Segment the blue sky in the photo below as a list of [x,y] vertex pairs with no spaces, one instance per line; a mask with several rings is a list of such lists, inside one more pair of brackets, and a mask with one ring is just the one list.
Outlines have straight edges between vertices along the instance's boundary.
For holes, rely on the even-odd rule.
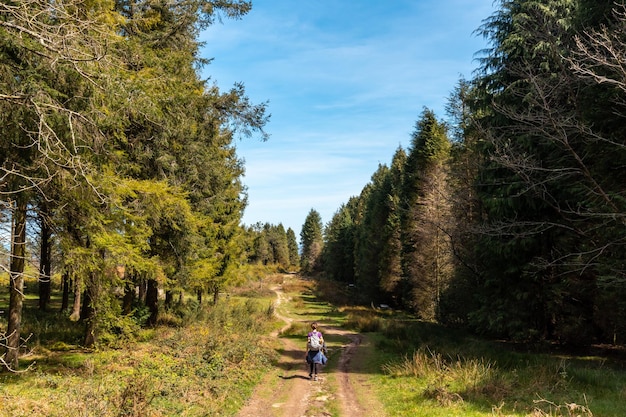
[[214,59],[203,71],[203,76],[208,77],[224,91],[237,82],[244,82],[248,96],[254,104],[267,101],[271,119],[265,130],[272,136],[265,143],[258,137],[244,138],[236,142],[238,155],[245,160],[246,173],[243,181],[248,189],[249,203],[242,222],[249,225],[258,222],[284,225],[285,229],[292,228],[298,237],[307,214],[313,208],[319,212],[325,225],[350,197],[358,195],[381,163],[388,165],[398,146],[407,147],[415,124],[424,107],[431,108],[441,119],[450,93],[462,75],[469,79],[477,66],[475,54],[486,46],[485,40],[473,33],[494,10],[493,0],[323,0],[311,1],[289,0],[253,0],[253,10],[241,20],[222,20],[202,33],[202,57]]

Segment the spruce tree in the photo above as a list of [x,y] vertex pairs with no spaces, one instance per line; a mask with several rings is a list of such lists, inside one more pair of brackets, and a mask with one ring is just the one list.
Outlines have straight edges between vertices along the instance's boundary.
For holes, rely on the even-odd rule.
[[368,302],[385,303],[389,302],[386,295],[380,291],[380,272],[381,256],[386,243],[383,232],[387,223],[389,213],[387,203],[390,193],[391,187],[389,175],[389,168],[383,164],[379,164],[377,171],[372,175],[370,183],[365,186],[359,197],[359,204],[362,212],[356,233],[355,258],[355,282],[359,289],[358,293],[362,302]]
[[437,119],[431,110],[425,108],[415,127],[404,170],[402,189],[403,214],[402,219],[402,264],[403,278],[406,286],[405,295],[409,304],[423,319],[434,320],[436,314],[441,293],[451,276],[451,255],[449,239],[445,231],[449,228],[446,223],[450,216],[450,209],[448,185],[448,162],[450,146],[445,125]]
[[298,246],[295,233],[292,228],[288,228],[286,233],[287,235],[287,241],[289,256],[289,266],[298,266],[300,263],[299,253]]
[[324,270],[330,278],[346,283],[354,283],[354,255],[356,231],[356,225],[353,220],[354,214],[354,202],[355,198],[353,196],[348,203],[341,206],[333,216],[331,220],[326,226],[324,238],[323,264]]
[[387,304],[398,305],[403,298],[402,271],[402,214],[401,195],[407,155],[403,148],[398,148],[393,156],[388,175],[389,190],[385,200],[387,208],[386,222],[381,232],[384,243],[380,256],[379,269],[379,286],[381,291],[387,295]]
[[596,333],[595,313],[602,290],[600,276],[614,276],[619,271],[615,249],[623,244],[623,224],[615,218],[624,212],[615,196],[622,194],[622,181],[615,164],[622,164],[623,139],[615,139],[623,129],[610,106],[617,91],[605,82],[612,66],[596,61],[591,66],[601,78],[585,77],[584,67],[593,54],[584,45],[593,45],[593,36],[600,36],[603,51],[611,43],[598,32],[589,32],[602,22],[611,24],[612,18],[603,12],[604,6],[592,11],[583,7],[587,1],[505,1],[500,9],[483,27],[483,32],[494,45],[482,61],[482,73],[476,83],[480,98],[475,105],[476,128],[481,134],[484,163],[478,173],[480,184],[477,190],[484,211],[480,237],[476,245],[476,259],[484,266],[480,280],[480,309],[472,315],[474,324],[483,330],[520,339],[539,338],[555,339],[575,344],[589,344]]
[[323,247],[323,228],[321,216],[315,209],[311,209],[304,221],[300,235],[301,241],[301,254],[300,261],[301,271],[306,274],[310,274],[319,270],[321,266],[320,264]]

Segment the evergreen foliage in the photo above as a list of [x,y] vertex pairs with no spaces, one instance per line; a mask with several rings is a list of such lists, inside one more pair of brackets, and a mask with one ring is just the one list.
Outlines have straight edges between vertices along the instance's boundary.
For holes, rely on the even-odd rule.
[[493,43],[491,55],[483,61],[483,75],[477,81],[480,99],[475,109],[477,126],[484,135],[483,153],[489,156],[480,170],[481,185],[477,188],[486,219],[481,225],[481,236],[476,245],[477,255],[484,266],[478,293],[481,307],[471,316],[475,326],[489,332],[521,339],[549,338],[571,343],[587,344],[597,335],[594,306],[601,291],[597,281],[607,267],[617,276],[622,274],[612,258],[612,247],[622,245],[616,235],[624,235],[622,222],[607,219],[624,211],[610,195],[623,193],[623,186],[613,183],[614,174],[607,171],[606,152],[614,149],[619,154],[624,147],[610,138],[614,134],[602,126],[615,116],[593,110],[596,100],[606,101],[604,90],[583,79],[576,68],[581,58],[575,38],[585,26],[576,1],[531,2],[531,1],[506,2],[501,13],[486,23],[484,30]]
[[434,320],[441,293],[449,281],[451,272],[451,264],[448,234],[445,233],[450,228],[444,223],[450,219],[449,194],[447,187],[447,161],[450,150],[450,142],[447,136],[446,126],[438,120],[431,110],[425,108],[412,133],[412,139],[405,164],[401,188],[401,202],[402,214],[399,220],[401,227],[401,258],[402,276],[407,294],[406,304],[418,313],[423,319]]
[[[432,111],[425,109],[418,120],[401,168],[395,155],[391,168],[381,165],[358,198],[350,218],[356,238],[345,240],[344,252],[354,248],[354,271],[361,302],[384,302],[416,311],[422,318],[467,327],[480,333],[522,341],[548,340],[573,345],[587,345],[593,342],[625,342],[621,336],[626,325],[624,252],[625,152],[624,132],[626,7],[618,3],[602,5],[584,0],[504,0],[476,32],[489,40],[489,47],[482,52],[475,78],[458,82],[447,108],[450,124],[439,122]],[[339,279],[348,268],[339,259],[339,231],[348,218],[343,205],[330,223],[326,238],[325,267],[328,275]]]
[[360,196],[362,210],[355,248],[355,280],[359,290],[359,295],[363,302],[372,301],[378,303],[387,301],[382,299],[379,287],[380,277],[380,256],[386,243],[381,232],[384,228],[388,218],[387,199],[390,191],[389,174],[389,168],[384,165],[379,165],[378,169],[373,175],[370,183],[365,187]]
[[321,216],[315,209],[311,209],[305,220],[300,233],[301,243],[301,249],[300,262],[301,272],[309,274],[318,271],[321,266],[321,256],[323,248],[323,228]]
[[295,234],[290,227],[286,232],[282,224],[275,225],[258,223],[248,228],[247,233],[247,240],[251,243],[247,251],[247,257],[249,262],[265,265],[275,265],[286,271],[299,265],[299,258],[297,252],[297,244]]
[[[84,346],[96,346],[100,334],[115,331],[120,313],[129,314],[139,301],[150,310],[148,324],[156,324],[159,314],[158,290],[165,290],[167,305],[175,292],[212,293],[215,301],[221,288],[234,277],[235,270],[245,255],[240,221],[247,199],[240,179],[244,170],[232,144],[233,138],[258,133],[265,140],[266,104],[251,105],[240,83],[225,93],[200,78],[198,69],[208,62],[198,58],[198,33],[220,15],[238,19],[250,11],[250,2],[200,0],[187,2],[135,1],[92,1],[65,0],[52,3],[30,0],[0,4],[0,82],[6,87],[0,95],[0,115],[5,139],[0,146],[0,194],[4,213],[28,222],[27,212],[37,209],[45,218],[46,228],[28,225],[25,229],[42,230],[41,243],[53,240],[55,259],[41,259],[42,281],[58,272],[73,283],[74,303],[70,317],[85,323]],[[7,365],[16,370],[20,339],[22,285],[25,269],[23,262],[11,262],[11,283],[15,296],[10,308],[9,330],[14,339],[2,341],[7,347]],[[10,259],[26,259],[25,240],[11,248]],[[119,288],[124,290],[123,306],[114,295]],[[280,259],[289,257],[285,248]]]
[[290,266],[296,266],[300,264],[300,259],[299,254],[298,245],[295,233],[292,228],[288,228],[286,233],[287,235],[287,242],[289,257],[289,262]]
[[355,283],[354,262],[354,252],[356,241],[356,226],[354,220],[357,201],[356,198],[351,198],[347,204],[342,206],[327,225],[325,229],[324,246],[322,257],[325,270],[331,274],[331,278],[338,281],[346,283]]

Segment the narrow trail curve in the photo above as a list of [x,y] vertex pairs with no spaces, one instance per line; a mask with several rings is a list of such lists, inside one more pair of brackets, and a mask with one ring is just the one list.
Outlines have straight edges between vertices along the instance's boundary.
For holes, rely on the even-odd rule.
[[[364,339],[362,335],[331,327],[325,329],[325,334],[346,337],[351,342],[341,347],[341,353],[338,359],[338,366],[334,372],[336,377],[330,378],[322,372],[318,381],[310,381],[307,376],[308,372],[304,360],[304,343],[299,343],[283,338],[283,351],[276,368],[267,374],[256,388],[250,399],[237,416],[242,417],[274,416],[279,417],[328,417],[332,415],[329,410],[329,402],[336,401],[341,416],[347,417],[373,414],[367,412],[370,404],[360,404],[353,386],[357,377],[350,372],[353,356]],[[277,287],[272,289],[276,294],[276,316],[286,323],[281,330],[273,332],[271,336],[276,337],[290,326],[294,320],[279,313],[279,308],[287,299],[281,288]],[[337,387],[329,387],[331,378]]]

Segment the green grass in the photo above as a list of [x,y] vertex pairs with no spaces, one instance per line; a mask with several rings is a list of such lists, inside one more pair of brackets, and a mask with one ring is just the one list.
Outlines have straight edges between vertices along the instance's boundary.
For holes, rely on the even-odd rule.
[[433,324],[409,323],[405,333],[412,335],[404,340],[393,339],[398,329],[388,333],[385,329],[377,334],[376,352],[381,371],[372,376],[377,393],[391,416],[494,416],[575,416],[617,417],[626,415],[626,374],[619,363],[613,363],[611,367],[600,357],[581,360],[573,356],[567,357],[536,353],[520,353],[498,344],[474,339],[465,334],[448,329],[442,338],[433,337]]
[[22,373],[0,373],[0,415],[42,417],[68,416],[136,417],[234,415],[248,397],[266,370],[276,358],[275,340],[258,337],[270,332],[275,323],[266,293],[254,298],[252,290],[247,297],[223,297],[217,305],[190,306],[185,320],[177,325],[168,320],[169,325],[151,329],[135,329],[134,337],[89,351],[80,348],[82,325],[68,320],[60,313],[39,313],[29,296],[24,311],[24,332],[36,334],[27,344],[31,352],[20,359]]
[[[274,339],[257,337],[282,327],[284,323],[272,318],[273,312],[288,313],[295,321],[280,336],[299,339],[308,332],[310,321],[317,320],[322,327],[343,326],[366,336],[352,365],[366,381],[355,389],[358,397],[376,396],[383,405],[388,416],[469,417],[562,417],[622,417],[626,415],[626,372],[623,357],[594,355],[580,356],[565,353],[531,352],[525,347],[481,339],[462,331],[422,322],[404,313],[349,305],[340,287],[325,281],[283,280],[283,276],[274,274],[264,280],[257,277],[221,298],[217,306],[206,303],[202,308],[190,302],[184,316],[172,314],[167,325],[152,329],[131,328],[133,336],[93,351],[81,350],[82,324],[69,321],[64,313],[36,311],[36,298],[29,292],[25,305],[23,335],[34,334],[27,344],[30,350],[21,360],[22,370],[31,365],[27,373],[0,373],[0,415],[50,417],[71,415],[112,417],[125,416],[180,416],[234,415],[276,358],[279,345]],[[348,342],[344,337],[327,335],[330,364],[323,370],[332,385],[339,347]],[[288,299],[287,305],[275,306],[271,287],[280,285]],[[340,415],[335,402],[329,402],[325,411],[334,416]],[[325,293],[332,293],[332,303],[323,297]]]
[[626,363],[623,357],[583,356],[552,352],[548,349],[534,351],[528,347],[481,339],[458,329],[445,328],[434,323],[422,322],[404,313],[349,305],[348,299],[340,299],[341,287],[333,288],[333,283],[324,282],[317,289],[321,298],[327,292],[331,294],[333,301],[346,304],[338,309],[344,316],[343,321],[346,327],[366,333],[371,346],[361,346],[368,363],[359,370],[368,375],[368,385],[383,404],[388,416],[469,417],[500,416],[515,417],[577,416],[584,417],[626,417]]

